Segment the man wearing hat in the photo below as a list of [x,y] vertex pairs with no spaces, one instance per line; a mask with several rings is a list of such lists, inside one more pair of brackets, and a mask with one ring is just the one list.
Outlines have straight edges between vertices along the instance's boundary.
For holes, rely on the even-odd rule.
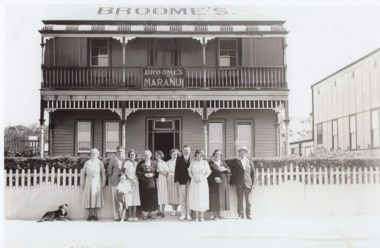
[[245,211],[247,219],[251,219],[251,205],[250,201],[249,196],[254,187],[254,167],[253,162],[249,160],[247,156],[248,152],[248,148],[245,146],[243,146],[238,148],[239,158],[233,161],[231,168],[231,184],[236,186],[237,197],[238,205],[238,219],[244,218],[243,201],[243,196],[245,197],[246,205]]

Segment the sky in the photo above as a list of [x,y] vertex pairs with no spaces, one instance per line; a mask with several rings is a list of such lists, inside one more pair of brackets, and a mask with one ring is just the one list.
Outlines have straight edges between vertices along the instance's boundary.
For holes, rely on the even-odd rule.
[[[252,11],[254,14],[277,20],[287,21],[284,26],[288,30],[286,55],[287,67],[287,79],[290,91],[289,99],[290,117],[308,117],[312,111],[311,92],[311,85],[380,47],[380,4],[373,1],[353,1],[343,4],[336,1],[311,1],[306,5],[301,1],[282,1],[280,6],[279,1],[269,1],[270,5],[258,5],[258,1],[244,1],[236,0],[234,6]],[[41,70],[41,37],[38,31],[43,26],[41,19],[54,19],[74,11],[79,7],[76,3],[86,3],[82,1],[66,1],[67,4],[52,4],[30,1],[4,1],[3,8],[3,28],[5,34],[2,38],[2,48],[0,74],[2,78],[2,119],[5,126],[18,124],[29,125],[39,121]],[[226,1],[200,1],[184,2],[179,1],[175,4],[197,4],[201,3],[219,5],[231,3]],[[133,1],[113,1],[111,5],[107,0],[107,5],[112,6],[117,4],[125,6]],[[148,1],[139,1],[140,5],[152,3]],[[161,0],[160,4],[170,3]]]

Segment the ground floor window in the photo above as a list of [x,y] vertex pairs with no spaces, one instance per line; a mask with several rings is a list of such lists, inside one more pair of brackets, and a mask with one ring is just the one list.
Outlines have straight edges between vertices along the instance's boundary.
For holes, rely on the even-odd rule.
[[332,144],[333,142],[332,146],[334,150],[337,150],[338,148],[338,122],[339,121],[336,120],[332,121]]
[[377,148],[380,146],[380,142],[379,125],[379,110],[377,109],[378,110],[373,110],[371,113],[371,128],[372,142],[372,146],[373,148]]
[[249,156],[254,156],[253,151],[253,133],[252,128],[253,130],[253,125],[252,121],[237,121],[236,124],[236,132],[237,148],[244,146],[247,146],[249,152]]
[[323,144],[323,137],[322,128],[322,124],[317,124],[317,144]]
[[92,148],[92,122],[90,121],[78,121],[77,124],[77,152],[80,153],[89,153]]
[[350,146],[351,150],[356,150],[357,148],[356,127],[356,116],[354,115],[352,116],[350,116],[349,127],[350,125]]
[[116,152],[117,148],[117,147],[119,144],[120,136],[119,132],[120,128],[119,126],[119,122],[112,121],[114,122],[106,122],[105,127],[105,138],[106,152]]
[[224,154],[223,143],[223,132],[224,134],[223,127],[223,123],[221,122],[210,122],[209,125],[209,151],[210,156],[216,149],[220,149]]

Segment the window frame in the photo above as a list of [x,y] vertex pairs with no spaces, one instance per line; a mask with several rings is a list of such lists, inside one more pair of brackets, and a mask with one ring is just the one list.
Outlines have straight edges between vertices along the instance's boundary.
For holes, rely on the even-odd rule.
[[121,121],[119,120],[103,120],[103,144],[104,142],[103,146],[103,150],[106,156],[107,153],[116,153],[117,149],[113,150],[107,150],[107,123],[118,123],[118,145],[121,145],[122,141],[121,126]]
[[[162,68],[171,67],[176,67],[180,66],[180,51],[178,43],[178,40],[175,38],[153,38],[149,43],[149,65],[153,67],[164,67]],[[171,51],[171,55],[173,63],[173,65],[169,66],[158,66],[157,59],[157,51]],[[158,41],[163,39],[170,40],[171,40],[171,45],[161,44]]]
[[253,157],[255,156],[255,143],[254,136],[255,138],[254,129],[254,120],[250,119],[236,119],[235,122],[235,152],[236,154],[238,147],[239,149],[239,141],[238,137],[239,137],[238,129],[239,123],[249,123],[251,126],[251,151],[249,151],[248,156]]
[[[354,114],[349,116],[349,138],[350,146],[350,150],[356,150],[358,149],[357,140],[357,121],[356,114]],[[355,133],[354,131],[355,135],[355,148],[352,148],[352,136],[353,132],[351,132],[351,118],[355,118]]]
[[221,143],[222,141],[222,146],[221,151],[222,149],[222,154],[226,154],[226,129],[225,120],[223,119],[209,119],[209,120],[207,127],[208,136],[207,134],[208,155],[212,155],[211,145],[210,136],[211,132],[210,131],[210,124],[213,123],[218,123],[222,124],[222,138]]
[[[110,67],[111,57],[110,40],[107,38],[93,38],[89,39],[89,63],[90,67]],[[107,42],[107,66],[101,65],[93,65],[92,60],[93,56],[92,55],[92,42],[97,40],[106,40]]]
[[[230,56],[230,65],[228,66],[223,66],[226,67],[237,67],[239,64],[239,53],[238,55],[239,47],[239,39],[237,38],[219,38],[218,41],[218,45],[217,50],[218,48],[217,55],[218,61],[218,66],[220,66],[221,50],[221,41],[230,40],[234,40],[235,42],[235,65],[231,65],[231,57],[233,56]],[[230,50],[232,49],[228,49],[226,50]],[[223,55],[222,56],[223,58]]]
[[[339,136],[338,119],[334,119],[331,121],[332,125],[332,149],[337,150],[339,149]],[[334,132],[334,123],[336,123],[336,143],[335,145]]]
[[322,123],[318,123],[320,124],[317,124],[317,145],[319,145],[323,144],[323,127]]
[[[371,148],[380,148],[380,108],[376,108],[378,109],[372,109],[371,111],[371,115],[370,119],[371,117],[370,123],[371,121]],[[374,136],[373,119],[373,112],[374,112],[377,111],[378,125],[377,129],[379,133],[378,142],[378,146],[374,146]]]
[[[93,149],[94,145],[94,121],[90,119],[78,119],[80,120],[75,120],[75,128],[74,126],[75,132],[75,138],[74,143],[75,141],[74,149],[74,153],[76,156],[84,154],[90,154],[91,149]],[[90,150],[88,151],[80,151],[79,148],[79,135],[78,133],[79,129],[78,124],[82,122],[85,122],[90,123]]]

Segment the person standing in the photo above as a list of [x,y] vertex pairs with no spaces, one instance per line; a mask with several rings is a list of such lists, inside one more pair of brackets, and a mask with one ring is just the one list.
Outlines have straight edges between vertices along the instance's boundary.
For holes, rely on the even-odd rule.
[[197,149],[195,153],[195,161],[192,161],[188,169],[189,175],[191,179],[189,190],[189,209],[195,211],[196,215],[195,221],[199,221],[204,222],[204,211],[209,210],[209,191],[207,179],[211,172],[208,162],[203,159],[204,153],[202,149]]
[[218,149],[213,152],[213,159],[209,162],[211,173],[208,178],[210,197],[210,209],[213,213],[213,219],[218,220],[223,217],[220,214],[221,211],[230,211],[229,193],[229,189],[228,184],[231,173],[230,169],[225,162],[221,160],[222,154],[220,149]]
[[117,187],[118,198],[119,208],[119,213],[121,220],[119,221],[124,222],[125,217],[126,213],[126,210],[131,207],[132,202],[133,182],[126,177],[128,176],[124,173],[119,174],[119,183]]
[[116,153],[116,157],[111,159],[108,165],[107,169],[108,183],[110,187],[111,193],[111,197],[113,202],[112,206],[113,208],[113,212],[114,220],[120,220],[122,216],[119,216],[119,210],[118,212],[119,207],[117,190],[116,189],[119,182],[119,175],[122,171],[122,168],[125,161],[125,152],[124,147],[118,145]]
[[184,155],[179,158],[177,158],[176,163],[174,177],[175,182],[179,190],[181,213],[180,220],[182,220],[186,219],[191,220],[191,216],[189,208],[188,193],[189,184],[190,180],[188,169],[190,165],[190,154],[191,150],[190,146],[186,145],[184,146],[183,147],[183,154]]
[[141,205],[142,212],[143,216],[143,220],[146,220],[148,218],[155,219],[153,212],[158,209],[158,199],[157,194],[156,179],[158,176],[156,164],[152,159],[151,161],[152,154],[150,150],[144,150],[144,160],[140,162],[137,166],[136,171],[136,175],[139,180],[139,185]]
[[177,157],[179,156],[179,152],[178,149],[173,149],[169,151],[171,158],[171,159],[167,161],[169,172],[167,180],[168,182],[168,204],[170,204],[171,205],[173,210],[172,214],[174,217],[177,213],[177,209],[180,202],[178,188],[174,180],[175,169]]
[[167,178],[169,171],[167,164],[164,160],[163,162],[164,155],[162,151],[161,150],[157,150],[156,152],[155,150],[155,155],[157,167],[158,176],[157,181],[158,201],[159,208],[157,216],[165,217],[165,207],[168,202],[168,193]]
[[245,197],[246,205],[245,211],[247,219],[252,219],[251,213],[251,209],[250,194],[254,188],[254,172],[254,167],[253,162],[249,160],[247,156],[248,152],[248,148],[246,146],[242,146],[239,150],[238,148],[239,158],[233,161],[231,165],[231,174],[232,172],[231,180],[231,184],[235,185],[236,187],[238,206],[237,210],[238,212],[238,219],[244,218],[243,201],[243,197]]
[[140,201],[139,186],[138,179],[136,175],[137,161],[135,161],[137,156],[137,153],[132,149],[128,152],[128,156],[129,160],[127,160],[124,164],[124,169],[125,173],[127,176],[133,183],[132,202],[131,207],[129,207],[129,216],[128,221],[138,221],[138,219],[136,215],[136,206],[140,206],[141,202]]
[[93,220],[98,221],[97,213],[97,209],[104,206],[104,199],[103,190],[105,186],[106,179],[104,167],[103,163],[98,159],[99,155],[99,149],[93,148],[90,153],[91,159],[86,161],[82,170],[81,171],[80,184],[82,191],[82,207],[89,209],[89,214],[88,221]]

